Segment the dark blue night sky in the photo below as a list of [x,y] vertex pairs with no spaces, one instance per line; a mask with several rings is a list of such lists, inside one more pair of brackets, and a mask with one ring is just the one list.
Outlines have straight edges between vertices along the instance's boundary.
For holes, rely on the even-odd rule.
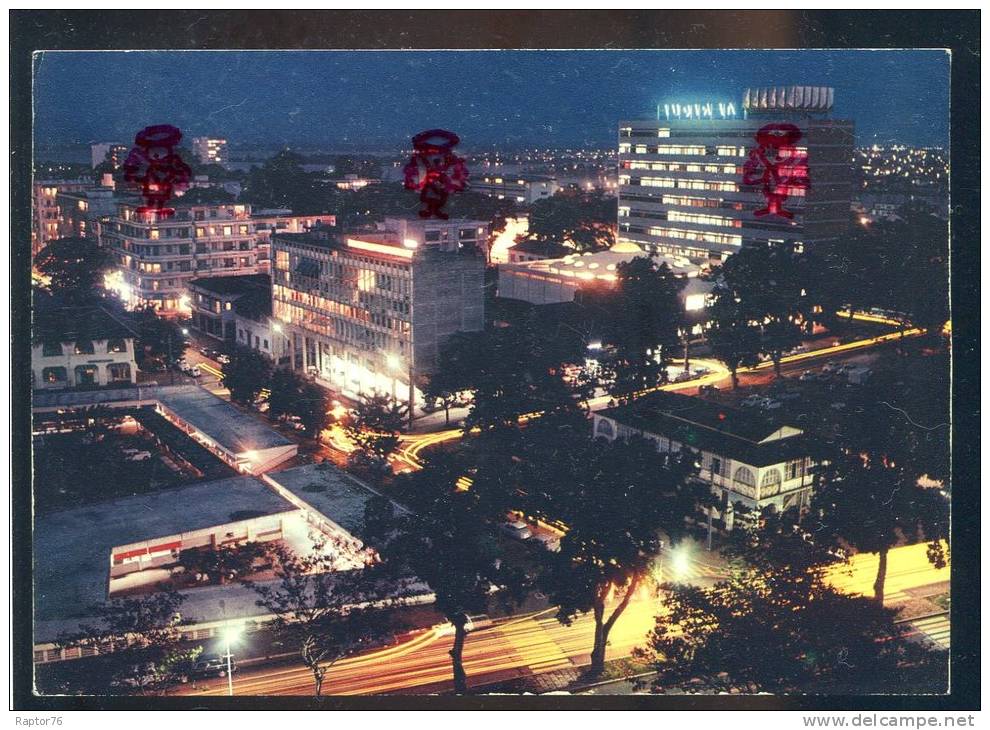
[[618,120],[653,116],[658,101],[740,101],[745,86],[802,84],[835,86],[836,117],[855,119],[858,144],[948,145],[949,56],[943,51],[650,51],[394,52],[160,52],[46,53],[36,61],[36,143],[40,145],[113,140],[131,143],[135,131],[151,123],[174,123],[188,135],[223,135],[231,142],[374,150],[401,149],[416,131],[443,126],[461,134],[464,152],[487,147],[613,147]]

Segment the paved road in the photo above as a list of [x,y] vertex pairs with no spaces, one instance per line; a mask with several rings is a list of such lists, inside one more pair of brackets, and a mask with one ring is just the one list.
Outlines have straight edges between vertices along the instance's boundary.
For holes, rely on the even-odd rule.
[[[464,652],[469,687],[476,688],[529,676],[589,665],[594,626],[591,616],[578,617],[570,626],[561,625],[553,616],[553,608],[530,615],[510,618],[468,636]],[[452,689],[449,652],[453,636],[433,628],[407,638],[396,646],[338,663],[329,671],[325,684],[326,694],[414,694],[448,692]],[[889,555],[887,604],[894,605],[909,598],[908,589],[934,588],[948,580],[948,568],[937,570],[919,558],[925,547],[921,545],[893,549]],[[235,695],[311,695],[313,682],[309,670],[297,663],[274,668],[261,667],[237,673],[235,680]],[[643,643],[661,606],[648,588],[642,588],[613,628],[607,653],[609,659],[625,657]],[[867,593],[872,590],[871,570],[876,571],[876,556],[855,556],[850,567],[840,566],[832,570],[831,583],[851,593]],[[227,691],[225,680],[214,680],[184,692],[195,695],[224,695]]]

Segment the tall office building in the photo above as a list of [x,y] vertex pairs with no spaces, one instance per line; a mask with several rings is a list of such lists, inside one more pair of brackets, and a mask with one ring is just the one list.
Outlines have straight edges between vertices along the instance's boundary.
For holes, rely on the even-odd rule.
[[482,221],[387,218],[377,231],[334,234],[329,229],[302,234],[275,233],[272,240],[274,259],[272,283],[273,316],[282,322],[290,345],[292,366],[314,375],[321,384],[350,396],[377,391],[416,404],[423,377],[434,371],[444,338],[458,331],[475,331],[484,328],[484,245],[490,226]]
[[221,138],[199,137],[194,137],[191,140],[193,154],[204,164],[217,164],[223,166],[228,162],[227,149],[227,140]]
[[91,144],[91,165],[94,169],[109,159],[115,170],[123,164],[129,151],[127,146],[121,143],[109,142]]
[[[848,226],[852,191],[854,122],[830,118],[834,91],[829,87],[747,88],[741,105],[729,103],[666,104],[658,107],[657,120],[621,122],[619,129],[619,240],[635,243],[645,250],[695,259],[721,261],[744,246],[790,240],[802,248],[840,235]],[[762,183],[745,184],[744,166],[757,145],[757,132],[769,123],[794,124],[802,137],[787,144],[785,154],[805,156],[809,184],[772,186],[771,194],[787,194],[782,208],[794,216],[790,218],[775,214],[755,214],[767,208],[767,191]]]

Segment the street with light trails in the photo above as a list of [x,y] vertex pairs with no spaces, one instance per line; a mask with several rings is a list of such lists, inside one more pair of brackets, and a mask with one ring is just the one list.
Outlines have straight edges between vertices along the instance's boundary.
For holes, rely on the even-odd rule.
[[[595,624],[590,613],[579,617],[568,627],[555,619],[553,608],[531,614],[507,618],[469,635],[463,652],[469,687],[476,688],[558,670],[580,668],[589,664]],[[428,694],[451,691],[450,649],[454,638],[440,628],[427,629],[393,647],[344,660],[330,667],[324,686],[326,694],[345,695],[400,693]],[[885,603],[895,607],[909,599],[912,594],[936,592],[949,582],[949,568],[936,569],[927,562],[924,544],[893,548],[889,557]],[[297,662],[276,667],[259,667],[240,670],[234,676],[234,693],[245,695],[312,695],[313,685],[311,671]],[[642,587],[614,626],[606,655],[609,660],[626,657],[643,642],[663,605],[649,588]],[[847,593],[871,595],[878,557],[869,554],[855,556],[847,563],[831,568],[828,582]],[[227,680],[213,680],[183,689],[183,694],[202,696],[227,694]],[[685,570],[696,575],[703,572],[692,560]],[[947,617],[942,618],[941,632],[947,632]]]

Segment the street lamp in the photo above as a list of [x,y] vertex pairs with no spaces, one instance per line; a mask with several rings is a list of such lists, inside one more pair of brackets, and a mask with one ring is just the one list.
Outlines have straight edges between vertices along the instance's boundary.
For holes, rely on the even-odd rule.
[[[233,696],[232,665],[232,661],[231,645],[237,642],[243,633],[243,624],[231,624],[227,621],[222,630],[222,634],[225,644],[225,656],[227,667],[228,691],[228,696]],[[222,599],[219,603],[226,622],[225,609],[225,604]]]

